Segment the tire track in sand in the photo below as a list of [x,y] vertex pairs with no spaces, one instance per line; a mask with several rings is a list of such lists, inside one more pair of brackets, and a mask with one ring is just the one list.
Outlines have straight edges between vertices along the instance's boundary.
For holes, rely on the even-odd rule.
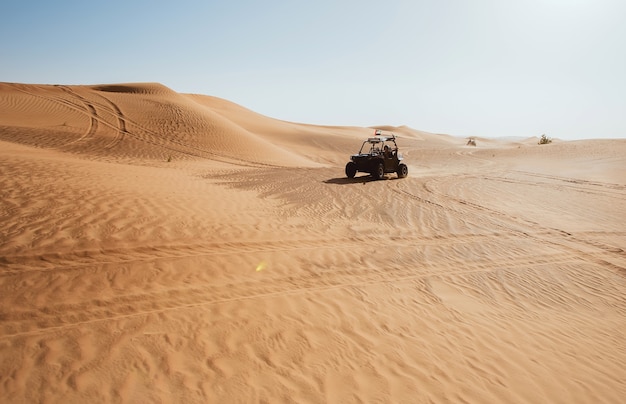
[[[476,222],[489,222],[503,230],[505,234],[514,234],[521,238],[533,241],[540,244],[550,245],[559,250],[564,250],[580,258],[622,274],[626,274],[626,264],[617,264],[610,260],[597,258],[597,254],[583,252],[582,246],[598,249],[600,254],[616,257],[620,263],[626,255],[623,249],[605,245],[601,243],[589,241],[563,230],[544,226],[540,223],[521,217],[514,216],[486,206],[444,193],[436,191],[434,187],[424,183],[422,188],[433,197],[429,198],[416,195],[405,189],[403,183],[397,182],[395,192],[403,193],[414,199],[432,204],[442,209],[448,210],[464,217],[474,216]],[[462,176],[456,175],[452,181],[462,182],[464,178],[474,177],[470,175]],[[432,201],[432,199],[444,199],[441,203]],[[441,177],[430,181],[442,181]],[[609,234],[615,235],[614,231]],[[443,177],[448,181],[448,177]]]
[[[70,99],[55,95],[47,95],[39,94],[16,87],[17,90],[34,97],[62,105],[70,109],[85,115],[91,120],[87,129],[80,138],[64,144],[59,147],[65,147],[82,143],[88,140],[95,138],[99,126],[102,125],[119,131],[121,127],[117,127],[98,114],[98,109],[111,114],[116,115],[116,113],[100,103],[93,102],[82,96],[69,87],[64,85],[55,85],[55,87],[60,89],[71,97]],[[74,103],[72,99],[78,100]]]
[[20,274],[78,270],[88,267],[141,262],[146,263],[167,259],[174,259],[239,254],[282,252],[293,252],[303,250],[349,248],[357,248],[373,244],[390,247],[425,246],[481,242],[492,237],[492,234],[459,234],[446,237],[370,236],[366,238],[354,237],[315,239],[291,239],[268,242],[264,241],[233,241],[221,243],[205,243],[177,245],[149,245],[127,248],[106,249],[48,253],[28,255],[4,255],[0,257],[0,277]]
[[[90,117],[90,123],[86,132],[80,138],[65,144],[62,146],[64,147],[82,142],[90,138],[93,138],[97,131],[99,118],[95,106],[86,99],[76,93],[68,87],[60,85],[56,86],[71,96],[79,100],[80,105],[82,105],[85,109],[85,113]],[[73,105],[77,105],[70,102],[69,103]]]
[[112,101],[108,98],[100,94],[96,94],[100,97],[105,100],[111,110],[112,115],[117,118],[117,124],[118,128],[116,132],[116,135],[112,141],[104,146],[105,149],[111,149],[118,145],[124,139],[124,135],[128,133],[126,127],[126,119],[120,108]]
[[525,261],[519,260],[512,266],[509,259],[500,262],[495,261],[482,265],[467,266],[461,270],[450,271],[447,265],[442,269],[436,267],[425,270],[418,270],[400,265],[362,271],[340,267],[329,267],[320,272],[303,274],[287,278],[279,277],[240,281],[217,284],[195,284],[191,287],[187,286],[175,286],[168,289],[131,294],[125,294],[109,298],[82,300],[77,303],[67,303],[49,304],[44,307],[0,313],[2,319],[0,340],[51,332],[83,325],[185,309],[243,300],[260,299],[308,293],[321,293],[338,289],[358,288],[376,284],[412,281],[424,281],[430,277],[451,276],[470,276],[501,271],[514,273],[524,268],[561,263],[576,263],[567,253],[556,257],[534,257]]
[[496,181],[519,185],[539,187],[549,187],[557,190],[566,189],[586,194],[591,194],[623,200],[626,196],[626,192],[623,192],[626,188],[616,184],[580,180],[571,178],[541,175],[536,175],[519,171],[514,171],[520,174],[550,180],[554,183],[532,181],[512,178],[510,177],[500,177],[492,175],[474,176],[474,178],[479,178],[490,181]]

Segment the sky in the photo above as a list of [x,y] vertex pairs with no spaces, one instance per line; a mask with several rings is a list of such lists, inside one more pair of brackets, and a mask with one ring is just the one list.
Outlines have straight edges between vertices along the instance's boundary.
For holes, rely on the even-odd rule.
[[514,137],[546,136],[567,140],[598,138],[626,138],[626,2],[622,0],[267,0],[196,0],[52,1],[2,0],[0,7],[0,81],[39,84],[83,84],[159,82],[176,91],[221,97],[273,118],[311,124],[357,126],[392,125],[457,136]]

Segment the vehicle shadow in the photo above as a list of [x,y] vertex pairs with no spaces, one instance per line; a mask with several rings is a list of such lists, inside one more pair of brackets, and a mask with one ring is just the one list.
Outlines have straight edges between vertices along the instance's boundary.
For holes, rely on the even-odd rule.
[[345,185],[358,183],[365,184],[369,182],[390,180],[398,179],[393,176],[385,176],[382,180],[377,180],[373,177],[369,175],[365,175],[363,176],[357,176],[353,178],[343,177],[338,178],[334,178],[323,181],[324,183],[329,184]]

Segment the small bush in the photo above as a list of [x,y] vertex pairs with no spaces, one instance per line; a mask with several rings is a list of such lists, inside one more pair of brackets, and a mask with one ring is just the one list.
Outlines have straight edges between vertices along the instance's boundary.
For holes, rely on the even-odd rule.
[[552,139],[548,137],[544,134],[543,133],[538,144],[542,145],[543,144],[548,144],[552,142]]

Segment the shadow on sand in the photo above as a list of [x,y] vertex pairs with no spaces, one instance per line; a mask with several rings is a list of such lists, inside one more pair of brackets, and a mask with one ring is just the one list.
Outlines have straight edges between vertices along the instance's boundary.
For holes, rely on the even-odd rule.
[[[343,185],[359,183],[364,184],[371,182],[378,181],[373,177],[369,175],[365,175],[363,176],[357,176],[353,178],[342,177],[340,178],[334,178],[323,181],[324,183],[329,184],[334,184]],[[385,176],[380,181],[397,179],[396,177],[390,176]]]

